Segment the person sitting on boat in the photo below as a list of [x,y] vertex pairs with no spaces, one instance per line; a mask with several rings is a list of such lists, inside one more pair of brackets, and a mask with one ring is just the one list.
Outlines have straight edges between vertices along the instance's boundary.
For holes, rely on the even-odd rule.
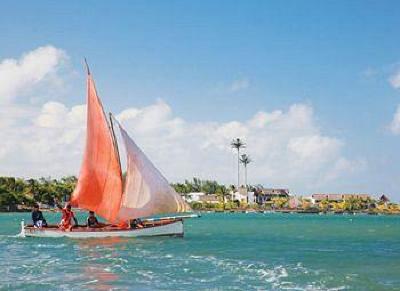
[[35,204],[32,211],[32,216],[33,226],[37,228],[47,227],[47,223],[42,213],[39,209],[39,205],[37,204]]
[[139,218],[135,219],[134,219],[130,221],[131,228],[135,229],[136,228],[143,228],[144,226],[142,222]]
[[100,224],[97,219],[94,212],[93,211],[89,211],[89,215],[87,219],[87,227],[90,228],[95,228],[100,226]]
[[65,231],[71,231],[73,226],[72,223],[72,218],[74,221],[76,227],[78,224],[78,222],[75,216],[73,211],[71,209],[71,205],[68,203],[63,209],[62,206],[57,203],[57,207],[62,211],[62,217],[61,221],[59,225],[59,228]]

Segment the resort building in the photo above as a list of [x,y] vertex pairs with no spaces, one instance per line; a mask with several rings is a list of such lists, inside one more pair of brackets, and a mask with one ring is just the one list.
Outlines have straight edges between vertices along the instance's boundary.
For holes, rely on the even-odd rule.
[[247,202],[250,204],[252,204],[256,203],[255,197],[255,193],[253,192],[247,192]]
[[210,194],[206,195],[200,196],[199,202],[204,203],[216,204],[220,202],[220,200],[218,196],[219,195],[213,194]]
[[300,197],[294,196],[290,196],[290,197],[288,201],[288,207],[291,209],[295,209],[301,206],[302,205],[302,201],[301,201]]
[[257,190],[255,194],[256,196],[256,202],[259,204],[264,204],[269,201],[270,201],[274,198],[289,198],[289,189],[283,189],[267,188],[264,188]]
[[255,197],[255,192],[249,192],[247,188],[248,187],[242,186],[239,189],[239,191],[233,194],[234,199],[232,200],[236,200],[240,202],[244,202],[252,204],[256,202]]
[[379,201],[385,203],[385,204],[390,201],[388,197],[387,196],[383,194],[383,195],[380,196]]
[[205,193],[201,192],[193,192],[186,194],[184,198],[187,202],[191,203],[192,202],[199,202],[201,198],[202,197],[206,195]]
[[348,200],[353,199],[360,199],[365,201],[371,199],[371,196],[368,194],[314,194],[310,197],[313,204],[318,203],[325,200],[333,202],[339,202]]
[[246,193],[236,192],[232,194],[233,201],[246,202],[247,200],[247,195]]

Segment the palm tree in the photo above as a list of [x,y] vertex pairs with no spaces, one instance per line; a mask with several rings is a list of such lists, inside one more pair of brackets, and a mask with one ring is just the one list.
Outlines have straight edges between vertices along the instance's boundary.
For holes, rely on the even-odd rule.
[[237,173],[237,191],[239,191],[240,183],[240,150],[241,148],[245,148],[246,146],[245,142],[240,139],[241,138],[237,138],[232,140],[231,145],[232,148],[236,149],[238,154],[237,157],[238,162],[237,167],[238,172]]
[[252,162],[252,161],[249,155],[246,154],[242,154],[240,160],[240,162],[244,165],[245,171],[245,182],[246,190],[248,186],[247,183],[247,165]]
[[226,185],[220,185],[216,190],[215,192],[217,195],[221,195],[222,197],[223,205],[223,209],[224,211],[226,207],[226,203],[225,199],[226,200],[225,198],[227,193],[228,193],[228,189],[224,186]]

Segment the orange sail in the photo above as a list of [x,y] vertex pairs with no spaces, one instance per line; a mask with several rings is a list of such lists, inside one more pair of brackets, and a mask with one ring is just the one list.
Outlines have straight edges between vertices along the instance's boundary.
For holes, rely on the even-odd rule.
[[117,217],[120,207],[122,191],[122,179],[120,162],[114,139],[105,115],[103,109],[101,102],[97,94],[92,76],[88,72],[87,87],[88,85],[87,98],[87,122],[86,145],[83,161],[78,182],[72,197],[71,202],[74,206],[93,211],[110,222],[117,222]]
[[186,212],[191,210],[187,203],[175,191],[168,182],[129,136],[125,130],[120,126],[121,135],[124,142],[127,154],[127,171],[125,180],[124,191],[122,196],[121,207],[118,218],[123,221],[140,217],[145,217],[157,214],[173,213],[178,212]]

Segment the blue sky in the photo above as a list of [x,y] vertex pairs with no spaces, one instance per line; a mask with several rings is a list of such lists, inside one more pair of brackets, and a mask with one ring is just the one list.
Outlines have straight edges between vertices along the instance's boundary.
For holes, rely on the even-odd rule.
[[[313,188],[294,182],[292,187],[299,191],[357,191],[375,193],[384,192],[400,200],[399,136],[389,129],[400,100],[400,91],[387,81],[398,72],[400,61],[399,17],[400,5],[398,1],[151,1],[121,1],[117,3],[94,1],[70,1],[62,3],[52,1],[30,2],[6,1],[1,3],[3,12],[0,21],[0,61],[7,58],[19,59],[22,55],[39,47],[50,45],[62,50],[68,55],[67,70],[73,71],[63,94],[56,94],[50,99],[64,104],[68,107],[83,103],[85,91],[82,58],[87,57],[94,73],[103,102],[115,113],[131,107],[144,108],[160,100],[170,107],[174,115],[191,124],[214,122],[223,124],[235,120],[243,122],[252,118],[258,111],[269,112],[276,110],[288,111],[293,104],[305,104],[313,110],[313,125],[321,136],[333,137],[343,142],[339,156],[362,161],[362,170],[351,178],[342,177]],[[256,182],[264,182],[260,172]],[[289,177],[287,185],[292,186]]]

